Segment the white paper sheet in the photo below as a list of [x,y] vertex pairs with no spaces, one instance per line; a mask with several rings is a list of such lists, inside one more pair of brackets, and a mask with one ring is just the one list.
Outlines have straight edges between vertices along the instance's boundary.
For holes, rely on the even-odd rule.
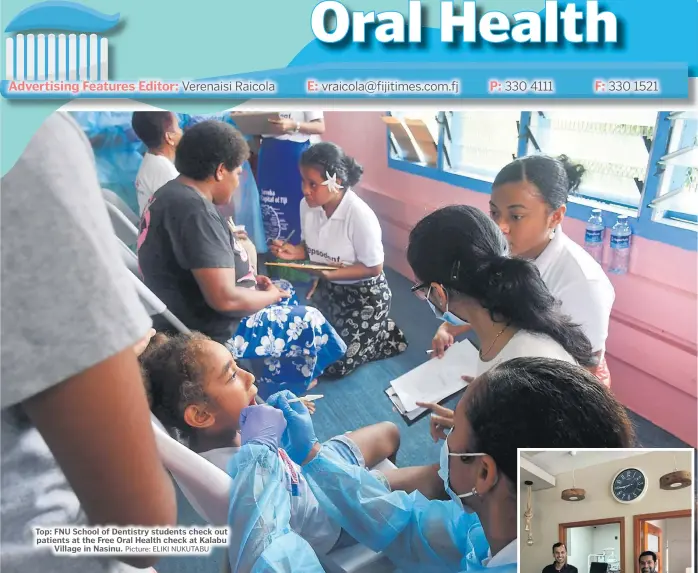
[[478,351],[467,339],[452,345],[441,359],[433,358],[395,380],[390,383],[408,412],[418,408],[415,402],[439,402],[459,391],[468,384],[461,379],[462,375],[475,376],[477,371],[478,357]]

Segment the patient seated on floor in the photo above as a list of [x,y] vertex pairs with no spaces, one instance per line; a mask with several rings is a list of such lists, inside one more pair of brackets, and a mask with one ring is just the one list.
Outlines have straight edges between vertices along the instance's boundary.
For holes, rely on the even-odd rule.
[[[179,438],[190,448],[226,472],[230,459],[240,448],[239,421],[241,411],[254,403],[257,392],[254,376],[237,365],[229,350],[224,346],[199,333],[170,336],[158,333],[151,340],[144,352],[139,356],[152,412],[170,432],[176,430]],[[324,513],[302,475],[302,469],[293,463],[281,449],[279,454],[287,469],[287,480],[297,480],[297,495],[291,496],[291,527],[309,543],[318,554],[326,554],[332,550],[357,543]],[[371,468],[385,459],[394,461],[399,445],[399,429],[391,422],[384,422],[331,438],[322,446],[330,448],[349,464]],[[377,470],[376,475],[388,486],[386,481]]]

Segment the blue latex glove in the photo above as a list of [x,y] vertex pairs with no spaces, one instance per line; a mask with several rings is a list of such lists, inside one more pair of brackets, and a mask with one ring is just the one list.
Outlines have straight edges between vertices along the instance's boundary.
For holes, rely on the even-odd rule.
[[309,412],[305,405],[300,401],[290,403],[288,401],[297,397],[286,389],[269,397],[266,403],[282,412],[288,427],[282,438],[282,446],[292,460],[299,465],[305,461],[314,445],[318,442]]
[[279,441],[287,425],[284,415],[280,410],[266,405],[259,405],[255,406],[249,406],[242,410],[240,416],[240,424],[241,442],[243,446],[249,443],[254,443],[266,446],[271,450],[277,452],[279,445]]

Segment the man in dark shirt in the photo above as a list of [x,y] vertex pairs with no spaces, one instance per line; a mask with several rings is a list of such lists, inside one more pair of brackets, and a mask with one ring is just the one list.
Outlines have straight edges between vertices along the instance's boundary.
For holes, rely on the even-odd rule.
[[175,164],[181,175],[157,190],[144,210],[138,243],[139,265],[146,284],[184,324],[224,344],[233,336],[241,319],[288,297],[265,276],[256,277],[243,250],[215,206],[229,203],[238,184],[241,167],[248,155],[248,147],[242,135],[230,125],[215,121],[205,121],[189,129],[179,143]]
[[552,550],[554,558],[554,562],[543,569],[541,573],[576,573],[578,572],[577,568],[567,563],[567,552],[565,544],[561,542],[558,542],[553,545]]

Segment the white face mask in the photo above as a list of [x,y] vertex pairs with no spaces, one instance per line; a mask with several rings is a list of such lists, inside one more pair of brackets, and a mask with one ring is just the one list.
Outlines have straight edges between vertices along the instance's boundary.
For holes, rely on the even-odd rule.
[[438,472],[443,481],[445,489],[452,501],[459,505],[462,510],[467,513],[474,513],[473,509],[463,503],[462,500],[469,497],[478,495],[477,490],[473,487],[472,491],[464,494],[458,494],[453,491],[450,486],[450,476],[449,463],[450,457],[478,457],[488,455],[484,453],[451,453],[449,450],[448,439],[445,439],[440,454],[440,468]]

